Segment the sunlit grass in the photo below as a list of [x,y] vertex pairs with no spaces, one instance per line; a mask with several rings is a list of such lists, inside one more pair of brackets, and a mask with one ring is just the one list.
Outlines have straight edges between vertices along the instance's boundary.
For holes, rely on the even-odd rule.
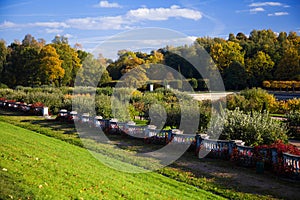
[[102,164],[83,148],[68,144],[62,141],[44,136],[0,121],[1,137],[1,198],[46,199],[115,199],[119,198],[136,199],[216,199],[221,197],[182,182],[166,177],[154,172],[150,173],[133,174],[120,172],[107,167]]
[[[99,170],[95,174],[86,172],[80,176],[76,175],[73,177],[65,177],[65,174],[56,169],[51,171],[57,172],[65,178],[61,179],[55,177],[55,180],[50,180],[43,185],[47,186],[52,181],[56,185],[65,182],[67,178],[76,185],[80,183],[84,185],[83,190],[79,193],[80,194],[84,191],[88,191],[84,180],[77,183],[76,178],[82,178],[87,175],[86,181],[91,182],[90,177],[98,176],[102,175],[99,171],[107,171],[113,177],[112,173],[122,174],[122,176],[129,175],[106,167],[95,159],[83,148],[83,144],[76,132],[73,125],[55,122],[46,120],[40,117],[30,116],[14,116],[11,112],[6,113],[0,110],[0,122],[7,122],[36,132],[53,138],[49,138],[49,142],[44,136],[43,143],[35,139],[37,134],[26,130],[11,126],[18,130],[12,138],[16,140],[23,138],[23,130],[28,133],[26,139],[33,143],[30,147],[26,147],[27,143],[23,144],[19,144],[20,141],[14,142],[5,139],[3,134],[5,129],[0,128],[1,141],[3,144],[0,149],[11,146],[15,148],[13,152],[8,152],[8,155],[15,155],[16,158],[19,153],[23,156],[23,151],[32,151],[29,149],[38,149],[42,148],[41,146],[47,147],[50,151],[41,150],[37,152],[49,153],[46,157],[52,160],[57,158],[61,161],[59,165],[62,171],[68,171],[67,174],[72,174],[74,170],[78,171],[81,166],[92,171]],[[226,198],[235,199],[270,199],[270,196],[257,195],[241,192],[234,189],[230,189],[222,182],[203,176],[199,177],[191,172],[187,172],[170,167],[166,167],[161,170],[143,175],[131,174],[131,177],[136,177],[139,179],[148,180],[150,174],[159,180],[163,177],[164,181],[164,186],[153,187],[157,189],[160,187],[168,187],[175,180],[183,183],[203,190],[208,191]],[[107,165],[113,165],[119,169],[126,170],[127,167],[134,168],[140,166],[155,166],[158,160],[150,159],[144,159],[136,160],[134,156],[136,152],[145,147],[149,150],[159,148],[157,145],[147,145],[140,141],[122,137],[116,134],[114,137],[116,144],[120,141],[126,142],[117,148],[112,144],[107,144],[97,143],[92,140],[85,139],[84,144],[89,146],[94,152],[95,157],[102,160],[105,159]],[[23,181],[24,176],[18,176],[25,170],[24,165],[22,160],[16,161],[21,165],[15,165],[14,159],[4,159],[7,160],[12,160],[15,167],[16,171],[12,173],[3,173],[7,171],[1,171],[0,184],[1,182],[1,188],[5,188],[1,194],[7,198],[7,195],[18,194],[24,198],[24,193],[28,196],[34,197],[37,191],[39,194],[41,190],[36,190],[36,185],[29,184]],[[81,198],[82,195],[77,195],[78,190],[67,189],[72,198]],[[32,162],[41,161],[41,156],[34,156],[29,153]],[[130,195],[130,192],[126,186],[124,192],[129,195],[123,197],[137,199]],[[147,191],[143,191],[146,195],[140,197],[152,198],[152,194]],[[80,156],[77,159],[75,155],[83,151],[85,152],[85,156]],[[60,147],[52,143],[54,141],[58,142]],[[106,198],[106,196],[99,196],[98,194],[97,198]],[[130,140],[132,145],[125,146]],[[61,153],[50,153],[57,150]],[[43,169],[48,171],[52,166]],[[37,186],[44,188],[42,183]],[[3,151],[1,160],[6,152]],[[95,184],[96,189],[101,186]],[[30,176],[37,176],[33,169],[34,174]],[[6,123],[0,123],[3,125],[6,127]],[[1,169],[4,162],[1,161]],[[59,189],[66,186],[58,186]],[[63,141],[53,140],[55,138]],[[50,179],[56,175],[49,176]],[[136,181],[128,179],[133,183]],[[51,195],[50,199],[56,197]],[[27,174],[31,174],[30,169]],[[119,179],[118,183],[123,183]],[[101,193],[105,190],[101,188]],[[52,163],[58,163],[53,160]],[[62,130],[59,126],[64,127]],[[181,196],[179,199],[185,198]],[[89,187],[94,189],[94,186]],[[8,171],[8,168],[4,167]],[[177,197],[171,198],[176,199]]]

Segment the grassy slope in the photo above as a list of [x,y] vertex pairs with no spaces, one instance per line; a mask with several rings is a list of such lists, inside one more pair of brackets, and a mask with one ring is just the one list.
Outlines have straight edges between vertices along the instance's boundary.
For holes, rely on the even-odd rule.
[[[176,169],[172,167],[164,167],[163,169],[156,171],[158,173],[173,179],[196,187],[230,199],[270,199],[270,195],[256,195],[262,193],[253,191],[254,195],[248,192],[242,192],[238,186],[233,188],[223,181],[206,175],[204,174],[200,175],[196,172],[181,170]],[[17,113],[1,110],[0,111],[0,121],[6,122],[26,129],[70,143],[80,147],[82,147],[82,137],[80,140],[73,125],[46,120],[40,117],[30,116],[23,116]],[[121,137],[118,135],[114,138],[121,141],[121,143],[125,140],[128,145],[117,145],[118,148],[114,148],[117,146],[106,144],[107,145],[91,143],[91,148],[105,155],[108,155],[117,159],[123,161],[121,167],[126,168],[128,163],[133,163],[136,165],[144,166],[145,162],[149,165],[156,165],[157,161],[154,159],[143,161],[136,163],[136,159],[131,156],[135,154],[136,150],[145,148],[149,151],[159,148],[157,145],[145,145],[145,143],[141,141],[128,138]],[[118,163],[114,160],[110,159],[111,162],[106,162],[120,167],[120,162]],[[193,155],[189,155],[192,159],[196,159]],[[132,167],[133,165],[128,164]]]
[[0,149],[1,153],[0,174],[0,198],[7,199],[12,197],[16,198],[31,199],[112,199],[120,198],[133,199],[201,199],[215,199],[220,197],[187,184],[168,178],[156,173],[136,174],[129,174],[113,170],[103,165],[84,149],[71,145],[59,140],[41,135],[25,129],[14,126],[4,122],[0,122]]

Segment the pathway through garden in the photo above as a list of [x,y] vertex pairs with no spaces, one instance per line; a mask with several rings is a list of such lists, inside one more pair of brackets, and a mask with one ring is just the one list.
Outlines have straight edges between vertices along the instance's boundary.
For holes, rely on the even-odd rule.
[[300,181],[290,180],[279,178],[272,172],[266,171],[262,174],[257,174],[255,169],[246,168],[237,166],[231,162],[217,159],[211,159],[207,158],[198,160],[190,158],[184,156],[177,161],[174,166],[180,168],[185,171],[187,170],[191,171],[195,174],[200,177],[204,176],[209,177],[216,181],[222,185],[230,188],[234,188],[239,191],[244,192],[257,194],[261,194],[272,195],[273,197],[287,199],[299,199],[300,193]]

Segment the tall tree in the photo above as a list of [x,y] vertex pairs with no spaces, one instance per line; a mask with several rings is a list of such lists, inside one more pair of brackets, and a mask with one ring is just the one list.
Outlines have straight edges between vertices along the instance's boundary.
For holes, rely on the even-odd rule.
[[22,41],[22,43],[16,42],[12,43],[8,48],[10,53],[7,57],[7,62],[3,74],[5,74],[5,78],[4,78],[8,85],[12,87],[17,85],[30,86],[34,84],[36,77],[36,73],[38,70],[38,56],[41,46],[38,41],[36,41],[34,37],[29,34],[27,34]]
[[86,57],[83,62],[82,68],[79,69],[77,77],[77,81],[80,81],[76,84],[79,84],[83,86],[93,86],[95,87],[111,81],[111,77],[109,75],[108,71],[106,70],[105,63],[99,59],[95,59],[92,54],[88,53]]
[[284,51],[284,53],[281,59],[278,64],[277,68],[275,72],[275,77],[279,80],[300,80],[300,55],[297,49],[293,47],[290,47]]
[[6,64],[6,57],[8,53],[8,48],[7,50],[6,44],[4,40],[0,40],[0,83],[2,82],[1,79],[2,80],[1,76],[2,72],[3,69],[5,64]]
[[27,76],[21,76],[22,80],[18,79],[19,80],[21,85],[27,85],[31,86],[36,84],[37,75],[38,67],[39,69],[38,61],[39,57],[39,53],[42,47],[42,44],[37,41],[32,35],[28,34],[27,34],[22,41],[21,50],[21,56],[23,64],[23,68],[24,74],[27,74]]
[[56,49],[57,54],[59,55],[59,59],[63,61],[61,67],[64,69],[65,73],[64,77],[60,80],[62,82],[59,84],[64,85],[73,86],[74,84],[74,80],[77,74],[77,73],[81,66],[81,61],[78,57],[78,54],[76,50],[70,47],[70,46],[65,40],[65,39],[58,40],[57,35],[56,37],[54,43],[50,44]]
[[243,53],[242,48],[238,43],[230,41],[226,41],[228,42],[218,43],[212,45],[210,54],[221,72],[222,73],[224,69],[226,69],[233,61],[238,62],[243,65],[244,63],[244,51]]
[[120,79],[122,75],[128,72],[136,67],[144,64],[145,62],[146,61],[139,57],[138,57],[136,53],[135,52],[122,50],[122,53],[120,50],[119,53],[120,57],[114,62],[112,63],[108,66],[108,70],[113,79],[116,80]]
[[63,62],[59,59],[59,55],[56,52],[55,48],[49,45],[45,45],[42,49],[40,53],[40,69],[39,71],[42,83],[45,84],[54,84],[58,85],[59,80],[63,78],[65,73],[64,69],[61,67],[62,63]]
[[21,44],[19,43],[13,42],[15,43],[11,43],[8,47],[9,55],[8,53],[6,63],[4,66],[2,73],[2,78],[1,82],[3,82],[10,87],[11,87],[15,86],[19,84],[17,81],[19,77],[19,75],[23,74],[24,77],[25,73],[23,71],[23,67],[21,58],[20,54],[21,50]]
[[229,67],[224,70],[223,80],[224,82],[225,88],[228,90],[241,90],[246,88],[247,84],[247,75],[245,67],[241,64],[239,62],[233,61],[229,66]]
[[271,78],[271,72],[274,66],[274,62],[272,60],[270,56],[262,51],[258,51],[254,56],[253,58],[250,58],[246,60],[246,67],[248,74],[249,72],[250,80],[250,85],[253,86],[262,86],[262,82],[267,79],[267,80]]

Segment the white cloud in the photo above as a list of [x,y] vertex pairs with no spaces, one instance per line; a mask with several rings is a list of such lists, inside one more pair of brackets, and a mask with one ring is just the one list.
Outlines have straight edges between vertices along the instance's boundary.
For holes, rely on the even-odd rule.
[[287,12],[276,12],[274,13],[268,14],[268,16],[282,16],[290,14]]
[[287,8],[291,6],[284,4],[280,2],[277,2],[267,1],[265,2],[255,2],[248,5],[251,8],[248,10],[238,10],[235,12],[239,13],[246,12],[250,12],[251,14],[255,14],[259,12],[263,12],[269,9],[265,8],[268,7],[282,7]]
[[197,41],[195,40],[199,37],[195,36],[188,36],[187,38],[190,40],[195,41]]
[[0,25],[0,29],[14,28],[17,27],[17,24],[14,23],[9,21],[5,21],[1,24]]
[[71,18],[61,22],[57,21],[41,22],[36,22],[24,24],[16,24],[12,22],[6,21],[0,25],[1,29],[13,28],[18,27],[18,28],[27,27],[45,27],[47,33],[59,33],[63,32],[67,28],[72,28],[84,30],[126,30],[131,29],[137,26],[139,22],[146,21],[146,20],[157,21],[167,20],[171,18],[183,18],[193,20],[198,20],[202,18],[202,13],[199,11],[180,7],[176,5],[174,5],[168,8],[139,8],[134,10],[130,10],[126,13],[122,15],[112,16],[89,17],[77,18]]
[[108,8],[121,8],[121,6],[117,3],[111,3],[107,1],[101,1],[96,5],[93,7]]
[[57,28],[67,28],[69,27],[66,23],[62,22],[36,22],[34,23],[30,23],[28,24],[29,26],[40,27]]
[[75,18],[67,20],[66,22],[70,27],[79,29],[92,30],[109,30],[107,29],[117,30],[123,28],[126,23],[128,23],[123,20],[122,16],[117,16],[113,17],[93,17],[79,18]]
[[252,7],[256,7],[269,6],[284,6],[282,3],[278,2],[255,2],[257,3],[252,3],[248,6]]
[[162,20],[167,20],[172,17],[178,17],[190,19],[194,20],[198,20],[202,18],[202,14],[198,11],[189,9],[181,8],[174,5],[169,8],[151,8],[153,9],[145,8],[141,8],[134,10],[130,10],[124,15],[113,16],[107,17],[96,17],[74,18],[65,21],[66,25],[73,28],[88,30],[111,30],[130,29],[138,22],[145,20],[153,20],[157,21]]
[[23,24],[17,24],[9,21],[5,21],[1,24],[0,25],[0,29],[18,28],[31,27],[44,27],[48,28],[46,30],[47,33],[56,33],[61,32],[63,31],[57,28],[70,28],[68,27],[70,26],[63,22],[38,22]]
[[73,35],[69,34],[64,34],[63,36],[69,39],[75,37]]
[[51,29],[47,28],[46,31],[46,33],[60,33],[64,31],[61,29]]
[[167,20],[172,17],[179,17],[189,19],[198,20],[202,18],[202,15],[200,11],[190,9],[182,8],[176,5],[174,5],[169,8],[140,8],[135,10],[131,10],[127,12],[127,17],[138,20],[158,20],[156,21],[163,20]]
[[265,10],[265,9],[261,7],[256,7],[258,8],[254,8],[249,10],[251,13],[264,12]]

